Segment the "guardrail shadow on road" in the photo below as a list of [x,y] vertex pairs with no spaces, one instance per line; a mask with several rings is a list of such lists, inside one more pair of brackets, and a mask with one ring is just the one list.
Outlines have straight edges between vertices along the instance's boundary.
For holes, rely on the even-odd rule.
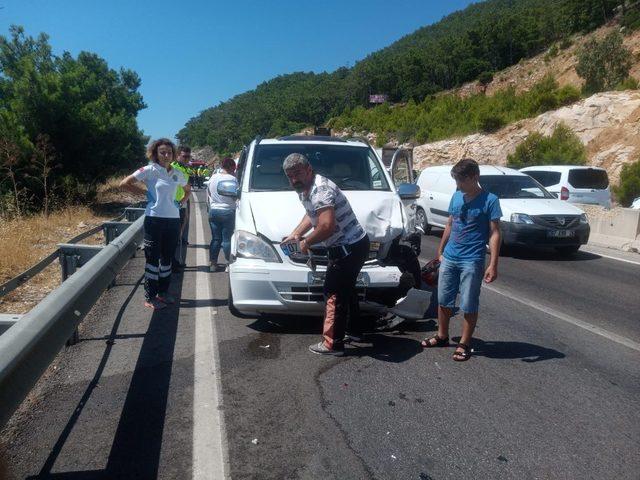
[[[137,290],[142,284],[145,276],[141,276],[135,284],[133,288],[121,306],[116,315],[110,334],[104,339],[106,344],[105,350],[94,375],[73,412],[71,416],[53,447],[40,472],[37,476],[27,477],[31,479],[92,478],[104,478],[104,472],[69,472],[52,474],[51,471],[81,414],[93,392],[99,384],[101,378],[112,351],[115,341],[118,337],[117,332],[120,326],[124,313],[135,294]],[[83,341],[96,340],[91,338],[83,338],[79,341]],[[87,476],[80,476],[84,473]]]
[[[53,467],[92,393],[99,383],[115,342],[119,337],[117,332],[124,313],[142,281],[142,276],[121,307],[116,317],[110,334],[107,338],[105,351],[94,376],[51,452],[39,475],[30,478],[46,479],[141,478],[157,478],[166,417],[180,309],[176,306],[153,312],[146,333],[142,336],[143,340],[124,403],[105,469],[93,471],[50,473]],[[176,275],[171,287],[172,291],[182,291],[183,275]]]
[[[479,338],[473,338],[472,343],[473,355],[482,356],[493,359],[520,359],[524,362],[533,363],[546,360],[557,359],[563,359],[567,355],[557,350],[525,342],[509,341],[486,341]],[[456,337],[451,339],[457,343],[461,338]]]

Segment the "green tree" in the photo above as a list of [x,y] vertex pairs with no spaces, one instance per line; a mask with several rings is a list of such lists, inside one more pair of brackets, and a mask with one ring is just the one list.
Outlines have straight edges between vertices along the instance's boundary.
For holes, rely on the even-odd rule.
[[[132,168],[144,158],[145,141],[136,121],[137,113],[146,107],[138,90],[141,81],[134,71],[123,69],[118,72],[109,68],[105,60],[93,53],[81,52],[76,58],[66,52],[59,56],[53,55],[46,34],[40,34],[36,39],[26,35],[22,27],[11,26],[9,38],[0,35],[0,136],[7,145],[15,145],[17,149],[13,169],[21,169],[26,174],[18,176],[14,191],[25,189],[37,200],[46,199],[48,208],[50,195],[56,193],[52,186],[63,183],[61,179],[71,176],[77,185],[87,185],[83,190],[91,191],[91,186],[111,175]],[[43,138],[46,138],[47,152],[55,152],[56,163],[60,165],[54,169],[41,166]]]
[[523,168],[528,166],[545,165],[584,165],[586,162],[586,149],[578,137],[569,127],[562,123],[559,123],[550,137],[546,137],[537,132],[532,133],[518,146],[513,154],[507,155],[508,166],[512,168]]
[[621,171],[619,186],[614,186],[613,189],[618,201],[627,208],[635,198],[640,197],[640,158],[637,161],[624,165]]
[[589,40],[578,52],[578,63],[576,67],[576,72],[585,82],[583,88],[586,94],[590,94],[607,90],[612,90],[629,76],[629,72],[631,65],[631,52],[623,44],[622,36],[617,32],[611,32],[601,41],[594,39]]

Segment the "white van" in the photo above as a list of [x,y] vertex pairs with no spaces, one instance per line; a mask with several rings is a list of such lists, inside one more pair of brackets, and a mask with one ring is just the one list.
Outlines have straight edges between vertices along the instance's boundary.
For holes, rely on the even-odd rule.
[[[531,177],[514,169],[503,167],[484,165],[480,167],[480,183],[483,188],[499,197],[502,211],[501,226],[504,245],[517,245],[531,247],[553,247],[562,252],[568,254],[576,252],[580,246],[588,242],[590,230],[586,216],[583,211],[568,203],[558,200]],[[418,201],[417,222],[427,233],[433,226],[444,228],[448,220],[448,210],[450,201],[456,189],[456,184],[450,173],[452,165],[431,167],[422,171],[417,182],[421,190],[421,196]]]
[[[320,314],[324,311],[323,294],[323,279],[327,263],[326,248],[312,248],[317,264],[316,272],[310,269],[305,259],[282,250],[280,243],[300,222],[305,212],[282,169],[283,158],[294,152],[305,154],[316,172],[331,179],[341,188],[371,241],[370,255],[356,281],[361,300],[371,293],[382,293],[397,288],[401,273],[399,269],[387,262],[389,252],[413,233],[404,203],[413,203],[419,196],[419,188],[414,184],[403,183],[394,186],[393,171],[407,171],[408,165],[393,165],[389,173],[369,144],[359,140],[347,140],[331,137],[293,135],[276,139],[257,139],[244,149],[238,163],[238,184],[235,232],[232,238],[231,249],[229,307],[234,314],[258,315],[271,313],[292,314]],[[226,191],[225,181],[218,186],[219,194],[236,195],[235,191]]]
[[598,167],[561,165],[557,166],[548,166],[533,166],[520,169],[520,171],[529,175],[536,180],[557,198],[574,203],[601,205],[606,208],[611,208],[611,196],[608,176],[605,169]]

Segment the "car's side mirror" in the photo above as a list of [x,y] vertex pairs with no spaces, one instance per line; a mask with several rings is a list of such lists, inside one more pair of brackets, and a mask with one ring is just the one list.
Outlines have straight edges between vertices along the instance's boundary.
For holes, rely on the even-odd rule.
[[409,183],[403,183],[397,186],[397,190],[399,195],[401,199],[406,200],[416,199],[420,197],[421,193],[420,187],[418,185]]
[[237,181],[233,180],[225,180],[219,182],[217,186],[217,192],[219,195],[237,198],[239,189]]

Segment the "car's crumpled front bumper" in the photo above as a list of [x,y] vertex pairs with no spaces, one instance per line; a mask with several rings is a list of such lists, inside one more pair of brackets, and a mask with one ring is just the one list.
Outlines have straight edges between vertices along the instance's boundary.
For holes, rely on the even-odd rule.
[[[234,307],[240,312],[247,315],[256,315],[266,313],[309,315],[323,314],[324,308],[322,279],[326,268],[319,265],[315,274],[305,265],[294,264],[287,259],[282,263],[267,263],[261,260],[238,258],[229,267],[229,277]],[[358,277],[357,288],[361,301],[371,291],[397,287],[401,274],[397,267],[379,265],[376,261],[365,264]]]

